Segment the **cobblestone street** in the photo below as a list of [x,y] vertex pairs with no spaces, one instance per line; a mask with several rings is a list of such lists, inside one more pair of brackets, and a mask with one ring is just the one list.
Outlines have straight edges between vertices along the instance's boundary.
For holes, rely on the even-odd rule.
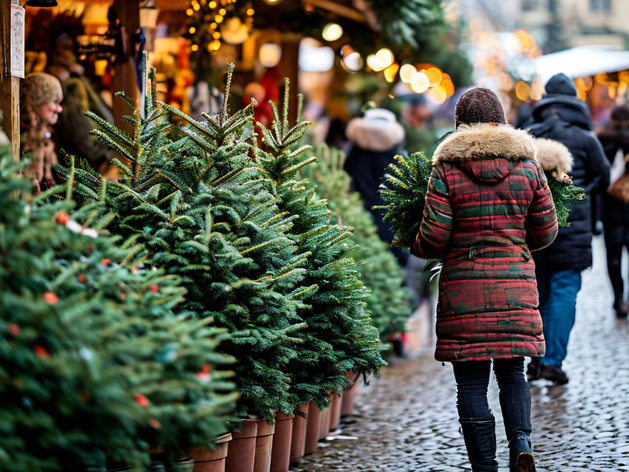
[[[566,386],[554,386],[546,381],[534,382],[531,386],[533,401],[533,444],[539,471],[629,471],[629,323],[625,320],[617,320],[612,309],[612,292],[606,273],[604,245],[601,236],[594,240],[594,268],[584,273],[582,290],[577,303],[577,321],[571,337],[568,356],[563,368],[571,380]],[[292,471],[436,471],[440,472],[470,470],[456,412],[454,379],[450,365],[442,366],[429,355],[420,359],[400,361],[385,369],[379,379],[359,397],[355,415],[342,431],[342,435],[358,439],[336,439],[323,444],[315,454],[307,457]],[[508,451],[502,423],[496,382],[494,378],[490,387],[490,403],[498,424],[500,472],[508,472]]]

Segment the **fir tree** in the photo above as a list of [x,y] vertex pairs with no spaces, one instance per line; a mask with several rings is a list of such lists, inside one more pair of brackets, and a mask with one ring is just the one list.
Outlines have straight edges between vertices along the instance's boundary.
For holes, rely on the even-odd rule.
[[185,292],[177,278],[146,268],[129,269],[118,263],[133,256],[132,239],[124,246],[119,238],[103,236],[72,219],[66,212],[69,202],[41,205],[18,198],[31,192],[31,183],[18,175],[19,169],[6,150],[0,158],[0,359],[0,469],[4,471],[23,471],[84,470],[89,467],[104,468],[105,458],[137,468],[148,462],[147,446],[164,447],[169,465],[182,448],[202,444],[226,430],[222,418],[232,407],[235,400],[233,386],[222,380],[231,374],[216,367],[231,360],[216,352],[216,347],[226,336],[224,330],[203,328],[204,322],[193,320],[190,313],[173,314],[172,309],[180,303]]
[[319,145],[314,152],[318,157],[317,162],[307,168],[305,174],[316,187],[317,194],[327,200],[334,221],[352,226],[354,230],[349,249],[344,255],[357,261],[362,281],[371,293],[366,299],[367,311],[371,314],[374,324],[378,328],[382,342],[389,340],[391,334],[405,331],[405,324],[412,311],[409,293],[402,287],[403,281],[402,271],[394,255],[388,248],[388,244],[380,239],[372,216],[365,208],[359,193],[350,191],[350,177],[343,169],[344,156],[338,149],[330,148],[325,145]]
[[[223,345],[223,350],[236,358],[235,372],[240,397],[234,419],[255,415],[262,419],[271,419],[277,410],[290,410],[288,399],[289,379],[283,369],[295,355],[294,344],[301,341],[294,334],[305,326],[296,313],[304,298],[317,289],[300,283],[304,275],[303,263],[308,254],[297,253],[297,246],[288,234],[295,219],[278,210],[276,201],[249,156],[251,146],[247,141],[254,135],[251,105],[229,117],[227,107],[232,70],[230,68],[224,106],[218,115],[205,115],[205,122],[197,122],[179,111],[156,100],[154,69],[149,72],[150,83],[146,90],[144,111],[132,109],[133,114],[126,119],[135,127],[132,137],[90,114],[100,128],[95,134],[129,162],[116,161],[124,176],[116,182],[106,182],[95,172],[83,167],[76,170],[78,183],[72,188],[72,194],[82,207],[90,211],[95,207],[100,208],[98,223],[127,238],[137,236],[141,249],[135,257],[182,277],[188,293],[183,307],[213,319],[214,325],[228,328],[232,341]],[[173,114],[187,124],[183,126],[170,124]],[[58,167],[59,174],[67,176],[70,170]],[[124,94],[117,94],[128,102]]]
[[346,385],[345,373],[349,371],[365,376],[376,373],[384,363],[380,357],[381,345],[370,318],[364,309],[364,300],[369,293],[361,282],[354,261],[344,256],[353,230],[346,226],[331,224],[327,201],[316,198],[314,186],[306,179],[299,179],[299,172],[315,161],[316,157],[308,155],[311,146],[299,144],[309,123],[301,120],[301,96],[298,108],[298,122],[291,127],[288,120],[288,80],[286,82],[282,117],[273,103],[274,119],[270,130],[258,123],[262,132],[264,147],[255,150],[256,161],[274,186],[279,208],[296,218],[291,233],[301,250],[313,255],[306,261],[305,284],[318,286],[318,290],[307,301],[310,306],[300,312],[308,327],[297,334],[303,342],[298,347],[300,354],[289,362],[288,371],[292,380],[291,389],[294,401],[293,410],[298,404],[313,400],[325,408],[331,390],[338,391]]

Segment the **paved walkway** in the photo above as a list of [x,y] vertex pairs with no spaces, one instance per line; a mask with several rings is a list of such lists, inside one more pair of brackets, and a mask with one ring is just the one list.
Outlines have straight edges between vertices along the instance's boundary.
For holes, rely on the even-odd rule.
[[[531,384],[533,400],[533,434],[534,450],[540,472],[603,471],[629,471],[629,323],[625,320],[617,320],[612,309],[612,295],[606,272],[604,247],[601,237],[595,240],[594,269],[584,273],[583,286],[577,305],[577,321],[570,341],[569,352],[564,368],[570,378],[570,383],[564,386],[554,386],[544,380]],[[359,397],[355,415],[341,434],[358,439],[337,439],[323,444],[316,453],[305,458],[295,472],[320,471],[430,471],[441,472],[470,470],[456,412],[454,380],[450,364],[443,366],[429,357],[412,360],[403,360],[385,369],[379,379]],[[501,423],[498,428],[500,472],[508,472],[508,451]],[[490,404],[499,424],[501,419],[497,387],[494,378],[490,387]]]

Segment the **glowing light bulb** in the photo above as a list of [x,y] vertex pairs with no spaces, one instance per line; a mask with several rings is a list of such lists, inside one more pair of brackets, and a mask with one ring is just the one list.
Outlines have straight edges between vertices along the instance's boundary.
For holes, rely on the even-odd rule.
[[324,28],[322,32],[322,36],[324,40],[331,42],[335,41],[341,38],[343,34],[343,28],[339,25],[335,23],[328,23]]
[[402,81],[402,82],[407,83],[407,84],[411,82],[414,76],[417,71],[415,67],[411,64],[405,64],[401,66],[400,71],[400,77]]
[[429,89],[430,81],[427,75],[423,72],[417,72],[414,76],[412,81],[410,85],[412,90],[416,93],[422,93]]

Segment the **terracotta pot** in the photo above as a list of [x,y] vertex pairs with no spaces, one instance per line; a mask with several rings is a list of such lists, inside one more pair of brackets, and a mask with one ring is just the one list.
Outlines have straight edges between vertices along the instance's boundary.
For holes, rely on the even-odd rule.
[[275,418],[275,433],[273,437],[273,442],[271,460],[270,472],[287,472],[289,468],[291,452],[291,444],[293,428],[294,415],[288,415],[278,412]]
[[307,425],[306,434],[305,449],[304,453],[309,454],[317,451],[322,417],[322,413],[321,411],[314,402],[310,402]]
[[[295,414],[292,433],[290,453],[290,463],[298,463],[303,458],[305,451],[306,430],[308,419]],[[310,403],[306,403],[299,406],[298,410],[308,416]]]
[[269,472],[271,463],[273,439],[276,425],[267,421],[260,420],[258,423],[255,451],[254,472]]
[[193,472],[225,472],[225,464],[228,451],[229,442],[232,440],[232,435],[229,433],[221,436],[214,441],[216,447],[212,450],[208,448],[199,447],[191,449],[191,454],[194,461],[194,465]]
[[254,468],[256,445],[256,439],[258,424],[258,420],[244,420],[241,432],[232,432],[232,440],[229,445],[225,465],[226,472],[253,472]]
[[335,431],[339,427],[341,414],[342,401],[342,397],[336,394],[332,394],[332,403],[330,409],[331,410],[330,415],[330,431]]
[[330,395],[329,400],[328,406],[322,413],[319,437],[320,440],[326,438],[329,432],[330,428],[331,397]]

